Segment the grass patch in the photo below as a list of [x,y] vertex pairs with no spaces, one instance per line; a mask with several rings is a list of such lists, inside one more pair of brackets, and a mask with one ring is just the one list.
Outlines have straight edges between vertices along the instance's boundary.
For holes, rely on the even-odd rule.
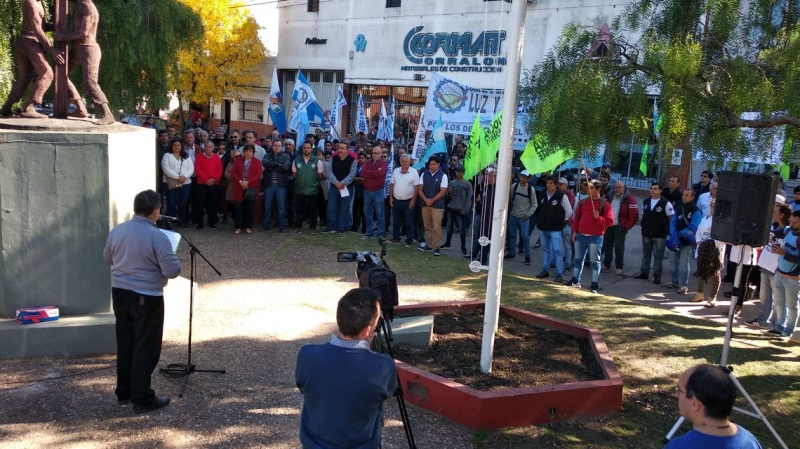
[[[600,329],[624,381],[623,409],[620,414],[573,422],[487,432],[479,431],[473,434],[473,444],[480,447],[661,448],[661,441],[678,417],[676,398],[672,396],[678,377],[686,368],[699,363],[718,363],[721,353],[725,327],[709,321],[682,316],[669,311],[610,296],[594,295],[587,292],[540,281],[532,277],[506,272],[503,277],[501,303]],[[736,328],[734,332],[728,363],[733,366],[737,378],[790,448],[800,448],[796,427],[800,421],[800,344],[779,342],[758,332]],[[440,285],[459,290],[476,299],[485,299],[487,273],[472,274],[464,262],[451,257],[436,257],[402,245],[389,245],[387,261],[403,280],[412,278],[419,282]],[[335,251],[380,250],[376,240],[364,240],[349,232],[345,237],[326,236],[313,242]],[[780,447],[761,421],[734,412],[732,419],[755,434],[765,449]],[[736,405],[750,409],[741,396]],[[690,428],[685,423],[679,435]]]

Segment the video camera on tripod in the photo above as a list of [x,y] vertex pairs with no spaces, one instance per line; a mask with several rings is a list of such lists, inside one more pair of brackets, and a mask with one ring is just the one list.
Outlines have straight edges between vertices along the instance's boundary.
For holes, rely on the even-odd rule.
[[394,308],[399,304],[396,275],[389,267],[384,258],[387,253],[387,241],[381,237],[377,240],[381,247],[380,253],[367,250],[353,252],[338,252],[337,257],[337,262],[354,262],[356,266],[355,274],[359,282],[359,286],[363,288],[372,288],[378,290],[381,296],[381,310],[385,319],[392,321]]

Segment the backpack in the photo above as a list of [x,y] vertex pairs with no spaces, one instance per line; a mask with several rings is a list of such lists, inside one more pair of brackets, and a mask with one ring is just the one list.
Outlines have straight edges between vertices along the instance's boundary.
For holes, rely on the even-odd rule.
[[[520,183],[516,181],[512,186],[513,195],[510,195],[509,200],[509,213],[513,206],[514,197],[517,195],[517,189]],[[532,195],[533,195],[533,190],[530,181],[527,186],[527,198],[533,203],[537,202]],[[523,197],[525,195],[519,194]]]
[[[600,215],[602,216],[604,212],[604,208],[606,204],[607,200],[601,196],[600,201]],[[583,206],[583,204],[590,198],[585,198],[581,199],[576,210]]]

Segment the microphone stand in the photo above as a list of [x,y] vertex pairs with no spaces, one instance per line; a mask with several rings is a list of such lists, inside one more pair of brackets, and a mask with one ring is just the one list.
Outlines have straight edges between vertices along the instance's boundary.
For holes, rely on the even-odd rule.
[[190,240],[175,227],[171,221],[168,221],[172,231],[178,233],[187,243],[190,247],[190,293],[189,316],[188,348],[187,363],[183,364],[178,363],[174,364],[168,364],[166,368],[161,368],[160,372],[166,376],[171,377],[183,377],[183,384],[178,397],[183,397],[187,384],[189,376],[195,372],[208,373],[217,373],[224,374],[226,369],[199,369],[192,362],[192,334],[193,312],[194,287],[196,268],[196,255],[198,255],[215,271],[217,275],[222,276],[221,272],[214,266]]

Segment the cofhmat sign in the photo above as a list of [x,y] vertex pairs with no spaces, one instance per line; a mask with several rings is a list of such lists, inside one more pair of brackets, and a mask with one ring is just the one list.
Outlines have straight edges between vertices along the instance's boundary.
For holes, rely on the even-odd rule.
[[423,33],[424,26],[417,26],[408,32],[403,42],[403,50],[406,57],[413,65],[401,66],[401,71],[429,72],[501,72],[506,64],[506,57],[500,57],[502,49],[502,44],[506,37],[506,30],[491,30],[483,31],[476,36],[471,32],[449,32]]

